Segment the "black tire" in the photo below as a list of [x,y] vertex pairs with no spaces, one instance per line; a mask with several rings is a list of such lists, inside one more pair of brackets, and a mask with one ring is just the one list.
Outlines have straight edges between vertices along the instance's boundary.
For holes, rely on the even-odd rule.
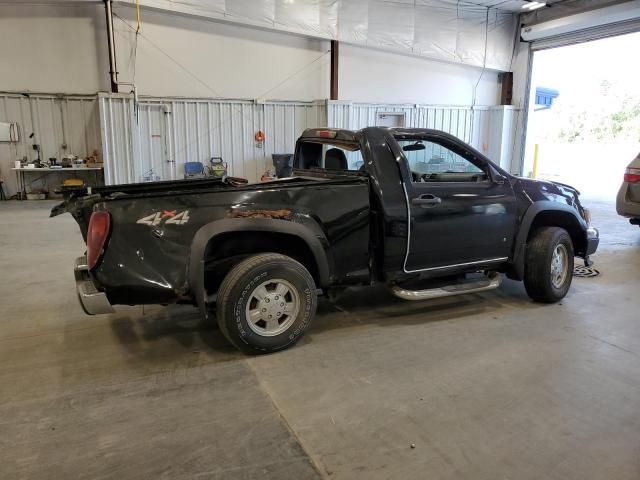
[[[252,256],[242,261],[231,270],[224,279],[219,289],[217,299],[217,320],[221,331],[230,342],[243,352],[252,354],[278,351],[293,345],[302,337],[315,315],[317,304],[316,286],[312,276],[304,266],[292,258],[277,253],[264,253]],[[274,319],[266,321],[261,319],[250,324],[249,312],[266,316],[273,313]],[[285,288],[286,292],[280,299],[275,288]],[[289,307],[297,313],[291,316],[285,310]],[[268,293],[258,300],[258,290]],[[268,313],[262,314],[262,307],[269,308]]]
[[[527,243],[526,252],[524,283],[528,295],[536,302],[553,303],[560,301],[567,293],[571,284],[574,265],[574,252],[571,238],[567,231],[559,227],[542,227],[535,231]],[[552,261],[557,247],[561,253],[564,247],[566,254],[566,273],[563,279],[558,276],[552,281]]]

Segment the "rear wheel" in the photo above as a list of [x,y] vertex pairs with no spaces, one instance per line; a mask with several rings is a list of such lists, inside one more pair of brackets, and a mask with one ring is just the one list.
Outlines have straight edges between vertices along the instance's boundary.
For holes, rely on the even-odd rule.
[[559,301],[566,295],[571,285],[574,263],[574,253],[572,241],[567,231],[559,227],[542,227],[534,232],[526,247],[526,257],[524,281],[526,291],[531,298],[537,302],[552,303]]
[[315,314],[317,303],[316,287],[313,278],[304,266],[292,258],[280,254],[266,253],[252,256],[239,263],[225,277],[218,292],[217,307],[217,318],[221,331],[232,344],[246,353],[265,353],[284,349],[294,344],[304,334]]

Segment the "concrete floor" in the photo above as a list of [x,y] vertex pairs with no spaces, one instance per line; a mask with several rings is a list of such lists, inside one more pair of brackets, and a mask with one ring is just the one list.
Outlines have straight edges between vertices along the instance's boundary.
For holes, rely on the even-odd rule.
[[228,346],[218,331],[202,326],[193,308],[120,308],[111,316],[85,317],[76,302],[71,264],[83,250],[82,238],[70,215],[47,219],[51,202],[1,202],[0,211],[0,478],[225,478],[508,479],[639,479],[640,469],[640,230],[614,215],[611,203],[594,203],[594,222],[602,231],[602,248],[594,258],[602,276],[575,280],[571,292],[561,304],[548,306],[531,303],[520,283],[506,281],[498,291],[422,303],[402,303],[379,289],[355,289],[342,294],[335,305],[323,300],[315,324],[296,348],[273,355],[247,358]]

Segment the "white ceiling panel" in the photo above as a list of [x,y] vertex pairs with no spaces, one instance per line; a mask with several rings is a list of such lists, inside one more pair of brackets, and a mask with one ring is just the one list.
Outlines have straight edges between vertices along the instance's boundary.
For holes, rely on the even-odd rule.
[[[525,2],[521,0],[138,0],[141,7],[165,11],[170,14],[183,14],[298,34],[321,39],[334,39],[358,45],[497,70],[509,70],[517,26],[517,12]],[[14,3],[39,4],[101,4],[95,0],[25,0]],[[136,6],[137,0],[114,0],[114,8]],[[0,0],[0,5],[15,2],[12,0]]]

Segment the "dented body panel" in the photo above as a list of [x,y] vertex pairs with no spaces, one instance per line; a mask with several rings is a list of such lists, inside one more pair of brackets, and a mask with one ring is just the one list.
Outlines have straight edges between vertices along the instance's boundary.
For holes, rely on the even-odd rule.
[[[366,176],[349,179],[302,179],[226,188],[195,182],[184,188],[183,182],[177,182],[174,190],[170,184],[163,194],[152,193],[152,200],[144,190],[128,194],[120,194],[109,187],[88,198],[68,202],[67,208],[78,221],[85,236],[90,210],[107,210],[111,215],[112,229],[102,259],[91,275],[97,287],[104,291],[112,304],[158,304],[180,302],[196,302],[189,270],[195,239],[200,231],[224,222],[224,232],[232,231],[236,226],[245,231],[265,231],[263,221],[276,221],[294,224],[304,228],[322,248],[329,267],[324,283],[350,284],[356,272],[358,280],[362,282],[362,272],[368,272],[369,253],[366,247],[369,240],[369,188]],[[202,247],[196,256],[200,262],[204,251]],[[206,236],[204,246],[214,237]],[[212,233],[223,233],[214,227]]]

